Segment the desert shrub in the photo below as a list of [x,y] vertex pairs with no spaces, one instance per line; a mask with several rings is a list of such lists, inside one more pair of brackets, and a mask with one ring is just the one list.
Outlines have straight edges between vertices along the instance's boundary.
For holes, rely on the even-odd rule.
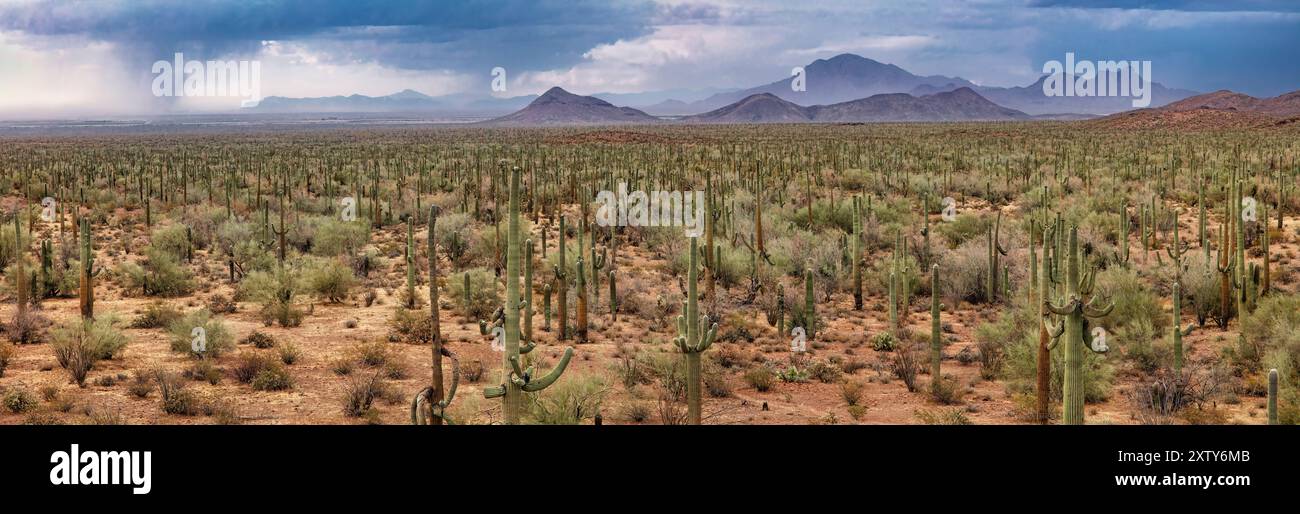
[[321,256],[333,257],[353,253],[365,245],[369,239],[369,225],[360,221],[345,221],[331,217],[318,219],[311,242],[311,253]]
[[131,384],[128,387],[128,392],[134,396],[141,399],[145,398],[152,392],[154,388],[151,375],[146,373],[136,372]]
[[146,306],[141,314],[131,321],[129,327],[141,329],[163,328],[167,327],[178,319],[182,317],[182,313],[177,309],[169,304],[161,302],[152,302]]
[[380,373],[377,372],[368,376],[359,376],[351,379],[345,389],[343,400],[343,411],[346,416],[353,417],[361,417],[370,411],[375,399],[382,397],[385,393],[386,385]]
[[242,383],[251,383],[261,372],[269,367],[272,362],[270,358],[262,353],[254,352],[243,352],[237,356],[235,367],[232,368],[232,372],[237,380]]
[[14,354],[14,347],[10,342],[0,341],[0,378],[2,378],[9,363]]
[[860,401],[863,394],[863,385],[859,382],[847,380],[840,384],[840,392],[842,398],[848,406],[856,406]]
[[1159,297],[1143,282],[1133,270],[1115,267],[1097,273],[1094,295],[1114,302],[1115,307],[1109,315],[1094,321],[1114,334],[1119,327],[1148,321],[1154,333],[1163,333],[1170,323],[1170,318],[1163,311]]
[[969,241],[974,240],[984,241],[988,229],[991,224],[990,220],[980,216],[968,213],[963,213],[955,217],[952,222],[937,223],[937,231],[947,240],[949,248],[955,248]]
[[250,344],[256,348],[263,349],[271,348],[277,345],[274,338],[268,334],[255,330],[239,342],[242,344]]
[[1218,318],[1220,309],[1219,300],[1219,276],[1217,272],[1216,263],[1212,260],[1206,260],[1201,252],[1189,252],[1187,270],[1183,272],[1181,283],[1183,293],[1192,305],[1198,325],[1204,325],[1208,320]]
[[286,365],[293,365],[301,359],[301,352],[295,344],[291,343],[287,343],[279,346],[278,352],[282,363]]
[[261,369],[254,377],[251,382],[253,389],[261,391],[276,391],[288,389],[292,387],[292,379],[287,369],[278,361],[268,360],[266,366]]
[[214,294],[208,300],[207,307],[211,313],[218,314],[231,314],[238,311],[238,305],[232,298],[219,294]]
[[[940,254],[940,284],[949,303],[954,305],[962,301],[987,301],[988,254],[987,242],[981,238],[977,240],[968,241],[947,252]],[[886,267],[885,278],[888,272]]]
[[653,371],[646,366],[643,360],[627,356],[620,358],[618,363],[614,365],[614,369],[621,382],[626,388],[631,389],[637,385],[653,383],[655,379]]
[[776,379],[776,374],[769,368],[765,366],[757,366],[744,373],[744,381],[751,387],[760,392],[765,392],[770,390],[775,383]]
[[[492,271],[486,268],[474,268],[467,271],[463,274],[458,274],[448,277],[447,284],[448,293],[461,307],[463,313],[471,320],[484,319],[491,315],[500,302],[495,275]],[[470,295],[466,296],[464,274],[469,276]]]
[[969,425],[973,424],[961,408],[951,408],[947,409],[918,410],[913,413],[921,423],[929,425]]
[[892,333],[886,332],[881,332],[871,338],[871,346],[873,350],[880,352],[889,352],[895,349],[899,343]]
[[[234,337],[229,331],[221,317],[213,315],[205,309],[199,309],[173,322],[168,328],[171,350],[175,352],[192,354],[197,356],[201,353],[214,357],[219,356],[234,347]],[[196,352],[193,345],[196,328],[202,328],[205,341],[205,345],[202,352]]]
[[946,376],[944,377],[931,377],[932,380],[930,390],[932,398],[938,403],[944,405],[956,405],[961,403],[965,391],[956,379]]
[[371,367],[377,367],[382,366],[388,363],[390,356],[387,348],[383,342],[375,342],[373,343],[363,344],[356,349],[357,360],[366,366]]
[[839,366],[833,363],[818,360],[813,362],[808,366],[807,371],[809,376],[823,383],[829,384],[838,382],[842,377],[843,372]]
[[809,378],[808,371],[799,369],[796,365],[790,364],[784,368],[777,370],[777,376],[782,382],[793,383],[800,383],[807,382]]
[[178,261],[184,261],[188,257],[190,246],[190,238],[187,232],[187,226],[180,224],[171,224],[154,229],[150,237],[150,247],[166,254]]
[[68,371],[74,383],[82,386],[88,373],[93,367],[96,361],[114,357],[126,346],[127,340],[113,325],[113,318],[105,316],[93,321],[76,321],[59,327],[51,332],[52,343],[51,347],[60,366]]
[[3,403],[6,409],[15,414],[26,412],[36,407],[38,403],[35,397],[27,390],[21,387],[15,387],[7,390],[3,397]]
[[598,375],[578,375],[564,378],[537,394],[529,395],[528,416],[534,423],[550,425],[575,425],[582,424],[599,413],[604,398],[609,389],[604,378]]
[[904,344],[895,350],[889,359],[889,368],[891,372],[895,377],[904,382],[909,392],[915,392],[917,389],[917,376],[920,370],[919,356],[914,344]]
[[335,259],[328,259],[318,262],[305,271],[302,278],[307,291],[315,295],[320,299],[332,303],[339,303],[347,298],[356,281],[352,270]]
[[145,252],[146,258],[143,265],[128,261],[121,264],[117,269],[117,273],[122,279],[124,288],[129,292],[150,296],[174,297],[187,295],[193,290],[194,286],[191,272],[174,256],[164,251],[150,247]]
[[34,312],[29,309],[23,314],[16,313],[9,323],[0,327],[10,341],[17,344],[29,344],[43,342],[46,336],[46,328],[50,325],[50,321],[43,316]]
[[395,309],[393,314],[388,323],[390,329],[389,340],[420,344],[431,344],[433,339],[432,318],[430,314],[422,310],[411,310],[400,307]]
[[185,383],[176,375],[160,370],[154,370],[154,378],[161,396],[161,407],[164,413],[189,416],[199,413],[199,400],[192,392],[185,388]]
[[620,406],[620,417],[625,420],[634,423],[641,423],[647,420],[651,417],[652,413],[651,407],[645,402],[639,401],[631,401]]
[[439,250],[448,256],[450,260],[458,264],[465,264],[465,257],[469,249],[469,243],[465,235],[469,233],[468,229],[472,221],[469,213],[454,212],[449,214],[445,213],[440,215],[435,226],[435,236],[438,240]]
[[202,359],[194,362],[193,366],[189,369],[185,370],[182,375],[193,380],[207,382],[212,385],[218,385],[222,377],[222,371],[212,360]]
[[705,392],[711,397],[718,398],[725,398],[730,397],[732,393],[731,388],[724,371],[716,362],[710,361],[703,362],[702,377],[702,381]]
[[255,272],[248,275],[240,286],[240,292],[246,298],[261,304],[260,316],[267,325],[277,323],[284,327],[295,327],[299,325],[304,315],[303,311],[295,305],[294,299],[300,284],[299,273],[286,267],[281,267],[272,272]]

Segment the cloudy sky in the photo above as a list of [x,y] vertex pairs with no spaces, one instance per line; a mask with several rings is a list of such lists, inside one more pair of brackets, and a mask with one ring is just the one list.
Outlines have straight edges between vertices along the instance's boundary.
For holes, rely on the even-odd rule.
[[1300,87],[1300,2],[1285,0],[965,0],[595,0],[382,0],[106,0],[100,1],[0,0],[0,117],[35,116],[51,113],[130,114],[231,107],[228,100],[158,99],[151,93],[153,63],[183,51],[187,60],[260,60],[262,96],[384,95],[408,88],[432,95],[458,93],[489,94],[493,67],[506,68],[509,96],[536,93],[557,85],[581,94],[747,87],[787,77],[791,67],[847,51],[897,65],[914,73],[959,76],[983,85],[1022,86],[1036,80],[1045,60],[1063,60],[1066,51],[1090,60],[1151,59],[1156,82],[1205,92],[1225,88],[1268,97]]

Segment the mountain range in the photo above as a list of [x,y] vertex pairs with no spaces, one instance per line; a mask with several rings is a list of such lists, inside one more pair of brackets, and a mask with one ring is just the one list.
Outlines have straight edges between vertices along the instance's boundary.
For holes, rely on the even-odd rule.
[[1141,109],[1116,114],[1096,120],[1096,125],[1112,128],[1220,129],[1227,128],[1236,128],[1240,129],[1282,127],[1300,128],[1300,89],[1271,98],[1259,98],[1226,89],[1183,99],[1158,108]]
[[[705,90],[681,90],[625,94],[599,93],[592,96],[612,104],[629,105],[645,113],[660,116],[702,115],[759,94],[767,94],[800,106],[827,106],[870,98],[877,95],[902,93],[919,98],[966,88],[997,105],[1033,116],[1070,114],[1079,115],[1105,115],[1132,109],[1129,97],[1048,97],[1042,91],[1043,78],[1027,86],[1003,88],[976,85],[965,79],[940,75],[918,76],[900,67],[852,54],[841,54],[828,59],[818,59],[804,67],[805,87],[803,91],[792,91],[791,76],[759,86],[731,91]],[[375,97],[359,95],[312,98],[267,97],[253,110],[264,112],[441,112],[495,116],[521,109],[539,97],[535,95],[500,97],[462,93],[435,97],[408,90],[391,95]],[[1152,83],[1152,106],[1157,107],[1195,95],[1194,91],[1168,88],[1158,83]]]
[[619,107],[598,98],[572,94],[559,87],[552,87],[521,110],[489,121],[490,124],[531,126],[544,125],[595,125],[656,123],[661,120],[642,111],[628,107]]
[[767,92],[750,95],[732,104],[706,113],[682,118],[685,122],[713,123],[868,122],[903,121],[910,122],[965,121],[1006,121],[1031,119],[1026,113],[994,104],[967,86],[955,90],[920,96],[898,93],[878,94],[858,99],[826,105],[801,106]]

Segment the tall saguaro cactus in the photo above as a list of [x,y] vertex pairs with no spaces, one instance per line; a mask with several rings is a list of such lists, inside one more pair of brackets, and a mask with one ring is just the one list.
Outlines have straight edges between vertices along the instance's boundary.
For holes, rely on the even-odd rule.
[[519,424],[523,409],[523,393],[540,391],[554,383],[564,372],[573,354],[572,347],[566,349],[558,364],[547,375],[534,379],[534,367],[523,368],[520,356],[533,350],[537,346],[531,341],[521,341],[520,313],[524,306],[520,297],[520,266],[522,241],[520,233],[519,210],[520,168],[513,166],[510,173],[506,271],[506,298],[504,306],[504,322],[503,380],[501,385],[484,389],[485,398],[503,398],[503,416],[505,424]]
[[1096,270],[1081,272],[1081,261],[1076,226],[1069,234],[1069,254],[1067,259],[1066,292],[1064,303],[1057,305],[1045,300],[1044,306],[1048,311],[1063,317],[1064,331],[1053,344],[1064,344],[1064,349],[1063,424],[1071,425],[1084,424],[1084,413],[1083,352],[1085,347],[1097,353],[1107,352],[1105,345],[1098,346],[1090,345],[1085,340],[1086,318],[1096,319],[1107,316],[1114,307],[1113,303],[1101,308],[1096,308],[1091,297]]
[[563,340],[568,340],[567,313],[567,304],[568,274],[566,264],[566,223],[565,218],[562,214],[559,220],[558,249],[558,264],[554,267],[556,298],[558,313],[557,319],[559,332],[558,339]]
[[1268,381],[1267,416],[1269,425],[1278,425],[1277,401],[1278,391],[1278,373],[1277,369],[1271,369],[1268,374]]
[[1182,338],[1188,335],[1196,328],[1196,324],[1190,323],[1184,328],[1180,326],[1181,320],[1181,294],[1180,285],[1176,279],[1172,287],[1173,302],[1172,303],[1172,342],[1174,354],[1174,368],[1175,372],[1181,374],[1184,362],[1184,352]]
[[[687,298],[684,302],[683,314],[677,317],[679,336],[673,340],[685,357],[687,376],[688,424],[701,425],[702,412],[701,397],[702,381],[701,372],[702,368],[701,354],[709,348],[713,342],[717,329],[717,323],[709,324],[708,317],[699,313],[698,300],[698,238],[692,236],[690,243]],[[703,329],[707,324],[708,330]]]
[[854,309],[859,310],[863,309],[862,277],[861,250],[862,227],[861,214],[861,198],[856,196],[852,199],[852,234],[850,244],[850,256],[853,286]]
[[80,255],[80,277],[79,294],[80,312],[83,319],[94,319],[94,292],[93,281],[98,272],[94,268],[94,253],[92,245],[89,221],[83,218],[79,223]]
[[931,369],[932,391],[937,393],[941,384],[941,379],[942,339],[941,313],[943,306],[939,299],[939,284],[938,265],[934,263],[931,267],[931,340],[930,351]]
[[[431,385],[423,389],[413,398],[411,410],[411,420],[413,424],[442,425],[445,418],[444,411],[454,399],[459,380],[458,360],[450,351],[445,348],[441,337],[439,317],[439,296],[437,282],[437,262],[435,228],[439,211],[436,205],[430,207],[427,234],[427,255],[429,271],[429,289],[431,324],[431,370]],[[444,380],[442,368],[444,355],[452,361],[452,377],[449,387],[444,391]]]

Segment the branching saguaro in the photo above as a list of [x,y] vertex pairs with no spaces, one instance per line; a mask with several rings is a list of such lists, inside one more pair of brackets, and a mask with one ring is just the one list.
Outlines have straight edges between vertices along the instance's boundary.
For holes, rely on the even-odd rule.
[[520,269],[522,248],[530,242],[521,241],[519,213],[520,168],[514,167],[510,170],[506,268],[506,299],[503,307],[504,341],[502,382],[499,386],[489,387],[484,390],[485,399],[502,398],[504,424],[518,424],[522,421],[524,393],[541,391],[559,379],[570,361],[574,350],[570,347],[566,349],[558,364],[547,374],[534,379],[536,369],[532,367],[524,368],[520,357],[535,349],[536,345],[531,341],[521,341],[520,314],[524,307],[523,303],[532,299],[521,299],[520,288]]
[[685,355],[687,376],[688,424],[700,425],[702,421],[701,391],[702,387],[702,369],[701,354],[711,346],[717,331],[717,324],[709,322],[708,317],[699,313],[698,300],[698,240],[692,236],[690,243],[688,270],[687,297],[683,303],[683,314],[678,316],[677,321],[679,335],[674,341],[678,348]]
[[1066,293],[1062,304],[1055,304],[1045,300],[1045,308],[1052,313],[1062,317],[1063,329],[1053,340],[1052,346],[1064,344],[1063,424],[1076,425],[1084,423],[1084,403],[1083,350],[1087,348],[1097,353],[1104,353],[1108,348],[1103,344],[1089,344],[1085,339],[1087,320],[1105,317],[1114,307],[1114,303],[1099,308],[1094,305],[1096,298],[1091,298],[1096,270],[1090,270],[1081,274],[1081,257],[1078,244],[1077,227],[1073,227],[1069,235],[1067,269],[1065,280]]

